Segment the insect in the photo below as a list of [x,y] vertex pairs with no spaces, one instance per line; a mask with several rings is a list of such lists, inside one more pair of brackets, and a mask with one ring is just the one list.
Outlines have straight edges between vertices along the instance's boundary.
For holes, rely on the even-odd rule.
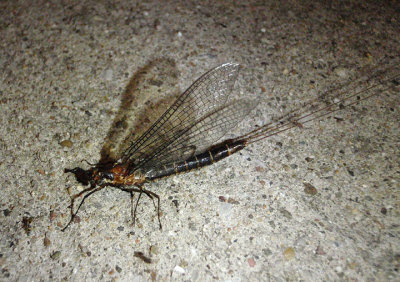
[[[99,163],[86,170],[79,167],[71,169],[65,169],[65,173],[73,173],[77,181],[88,187],[71,197],[70,213],[70,220],[63,231],[70,225],[83,203],[90,195],[107,187],[113,187],[130,193],[132,201],[131,215],[134,223],[136,218],[136,210],[142,195],[147,195],[153,202],[157,199],[157,213],[160,230],[162,227],[160,217],[160,196],[144,187],[145,184],[157,179],[210,165],[244,149],[246,146],[295,127],[301,127],[305,123],[318,119],[368,98],[398,86],[399,71],[397,66],[384,71],[385,79],[360,91],[341,93],[336,93],[336,100],[329,96],[321,96],[271,123],[265,124],[239,137],[218,142],[225,134],[229,132],[249,114],[251,110],[255,108],[257,101],[251,101],[243,99],[234,99],[231,93],[238,75],[239,65],[234,63],[226,63],[215,68],[206,73],[191,85],[142,136],[135,140],[130,145],[115,162]],[[74,212],[75,199],[83,197],[76,211]],[[134,193],[138,193],[138,197],[133,210],[133,203]]]

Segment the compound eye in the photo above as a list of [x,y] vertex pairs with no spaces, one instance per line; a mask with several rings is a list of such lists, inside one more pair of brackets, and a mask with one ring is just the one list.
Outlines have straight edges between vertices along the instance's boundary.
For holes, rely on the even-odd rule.
[[103,175],[103,177],[110,180],[114,180],[114,176],[113,173],[109,172],[104,172]]

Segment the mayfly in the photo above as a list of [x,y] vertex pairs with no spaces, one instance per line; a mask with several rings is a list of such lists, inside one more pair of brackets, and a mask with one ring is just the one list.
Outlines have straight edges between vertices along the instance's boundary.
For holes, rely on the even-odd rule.
[[[73,173],[78,182],[88,187],[71,197],[70,211],[71,215],[70,220],[63,231],[70,225],[86,198],[108,186],[117,188],[130,193],[132,201],[132,216],[135,223],[136,209],[140,199],[143,194],[158,201],[157,211],[159,226],[161,230],[160,209],[160,197],[155,193],[145,188],[144,184],[157,179],[210,165],[244,149],[246,146],[295,127],[301,127],[305,123],[315,120],[388,90],[398,86],[399,71],[398,66],[384,71],[385,79],[360,91],[354,91],[347,93],[337,93],[336,97],[325,97],[321,96],[273,122],[261,126],[238,137],[218,142],[224,135],[228,133],[255,108],[256,102],[243,99],[234,99],[231,93],[238,75],[239,65],[234,63],[226,63],[215,68],[204,74],[179,96],[176,100],[156,122],[140,137],[131,143],[115,162],[99,163],[86,170],[78,167],[71,169],[65,169],[66,173]],[[75,212],[74,205],[76,198],[84,196]],[[133,211],[133,199],[134,193],[139,194]]]

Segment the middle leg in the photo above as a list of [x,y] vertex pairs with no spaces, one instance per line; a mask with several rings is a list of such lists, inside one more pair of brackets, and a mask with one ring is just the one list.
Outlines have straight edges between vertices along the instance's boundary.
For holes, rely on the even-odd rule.
[[[154,207],[157,211],[157,213],[159,224],[160,229],[162,229],[162,227],[160,217],[160,196],[155,193],[151,191],[147,190],[142,187],[142,185],[135,185],[139,188],[135,188],[117,187],[122,190],[130,193],[131,197],[132,209],[133,207],[133,193],[139,193],[138,199],[137,199],[134,210],[131,209],[131,215],[133,218],[133,223],[135,224],[136,215],[137,207],[139,203],[141,196],[143,193],[147,195],[153,202]],[[157,198],[158,205],[157,209],[155,206],[154,199],[154,197]]]

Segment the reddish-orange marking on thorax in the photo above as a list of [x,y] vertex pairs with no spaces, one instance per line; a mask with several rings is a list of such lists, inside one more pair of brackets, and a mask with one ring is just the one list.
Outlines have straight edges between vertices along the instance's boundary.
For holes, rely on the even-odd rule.
[[111,182],[115,185],[127,185],[129,186],[142,183],[145,182],[145,177],[141,175],[137,175],[134,173],[128,175],[127,167],[123,165],[116,165],[116,166],[112,168],[110,172],[113,174],[114,178],[113,182]]
[[114,176],[119,175],[123,175],[125,176],[127,172],[127,167],[123,165],[117,165],[113,167],[110,172],[114,174]]

